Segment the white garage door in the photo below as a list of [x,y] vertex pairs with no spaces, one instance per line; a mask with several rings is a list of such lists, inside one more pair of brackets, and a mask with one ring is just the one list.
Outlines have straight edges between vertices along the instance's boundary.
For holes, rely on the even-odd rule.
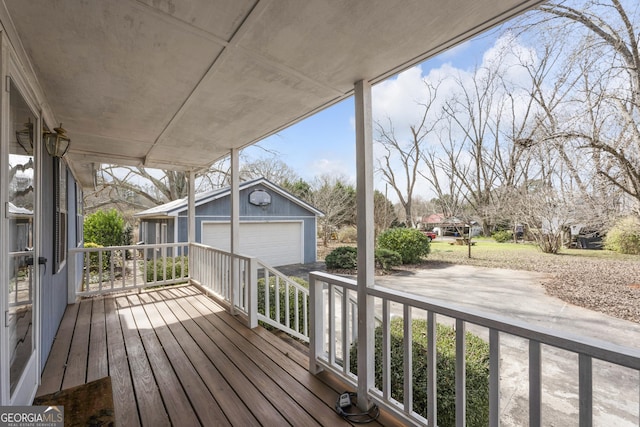
[[[237,253],[257,257],[269,264],[275,266],[299,263],[303,263],[303,253],[302,222],[241,222],[240,227],[240,247]],[[227,251],[230,251],[230,223],[202,223],[202,243],[214,247]]]

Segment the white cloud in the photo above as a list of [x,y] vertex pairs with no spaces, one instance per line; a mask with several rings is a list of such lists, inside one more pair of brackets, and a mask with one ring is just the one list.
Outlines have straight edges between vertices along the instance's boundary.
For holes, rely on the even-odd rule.
[[[417,104],[428,100],[428,92],[425,81],[438,86],[438,96],[432,108],[433,114],[439,114],[445,102],[455,96],[461,96],[463,92],[461,87],[472,93],[473,80],[480,82],[488,76],[488,70],[498,68],[499,72],[508,83],[505,87],[497,86],[491,112],[498,115],[498,107],[507,95],[522,102],[517,102],[514,110],[516,119],[523,116],[527,107],[530,78],[525,68],[521,66],[522,62],[529,64],[537,62],[535,50],[521,44],[519,40],[508,34],[498,39],[487,51],[483,52],[480,64],[474,69],[457,68],[449,63],[430,69],[425,74],[424,65],[413,67],[393,78],[377,85],[372,90],[373,120],[387,124],[387,117],[392,121],[397,139],[408,141],[410,137],[409,126],[417,124],[424,109]],[[426,182],[422,182],[416,186],[416,194],[428,198],[433,197],[433,193]],[[456,54],[466,54],[468,45],[465,43],[446,54],[451,57]],[[435,147],[439,144],[434,134],[428,143]],[[377,158],[381,154],[380,146],[374,152]],[[398,163],[397,172],[401,172],[402,168]],[[453,130],[464,138],[460,130]],[[464,121],[464,115],[459,115],[460,120]],[[401,177],[403,173],[396,173]]]
[[342,159],[336,158],[318,158],[309,163],[305,173],[305,179],[311,181],[315,178],[324,175],[329,175],[333,177],[344,177],[351,183],[355,185],[356,178],[353,172],[353,166],[346,164]]

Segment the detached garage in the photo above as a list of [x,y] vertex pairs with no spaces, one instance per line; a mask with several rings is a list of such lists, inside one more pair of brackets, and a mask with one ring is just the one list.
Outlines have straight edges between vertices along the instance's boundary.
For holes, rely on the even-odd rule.
[[[302,263],[311,263],[316,261],[316,218],[323,215],[320,211],[264,178],[240,183],[240,248],[238,252],[244,255],[254,256],[273,266]],[[196,195],[196,241],[226,251],[230,251],[230,187]],[[140,240],[146,244],[161,243],[186,242],[188,233],[187,214],[187,199],[182,199],[146,210],[135,215],[140,221]]]

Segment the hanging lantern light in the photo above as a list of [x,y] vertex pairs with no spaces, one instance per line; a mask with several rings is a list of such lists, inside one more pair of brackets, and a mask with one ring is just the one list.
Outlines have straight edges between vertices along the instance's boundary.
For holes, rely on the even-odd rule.
[[59,127],[54,128],[54,132],[46,131],[43,132],[43,136],[45,147],[50,156],[59,158],[63,157],[66,153],[69,147],[70,143],[70,138],[66,134],[66,130],[63,128],[61,123]]

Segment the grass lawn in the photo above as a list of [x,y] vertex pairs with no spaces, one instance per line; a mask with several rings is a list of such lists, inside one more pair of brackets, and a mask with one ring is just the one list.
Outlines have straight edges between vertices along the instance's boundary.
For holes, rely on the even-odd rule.
[[475,245],[471,246],[471,259],[469,259],[467,246],[449,244],[449,241],[441,240],[435,240],[431,242],[431,253],[427,258],[427,262],[433,261],[500,268],[537,271],[552,271],[556,268],[562,266],[571,259],[592,259],[628,262],[638,262],[638,256],[624,255],[605,250],[563,249],[559,255],[542,253],[534,243],[499,243],[492,239],[486,238],[474,238]]

